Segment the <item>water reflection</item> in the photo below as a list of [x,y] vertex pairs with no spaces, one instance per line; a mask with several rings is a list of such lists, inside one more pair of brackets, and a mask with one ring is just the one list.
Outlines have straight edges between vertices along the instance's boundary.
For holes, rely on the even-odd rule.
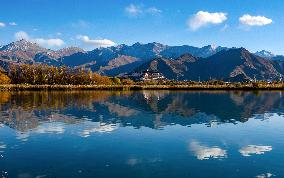
[[189,145],[190,152],[191,150],[197,158],[197,159],[202,160],[204,160],[212,158],[226,158],[227,156],[227,151],[216,146],[210,147],[203,145],[196,141],[192,141]]
[[6,144],[5,144],[2,142],[0,142],[0,153],[3,153],[5,148],[6,148]]
[[136,166],[140,164],[152,164],[162,162],[162,159],[158,158],[143,158],[145,159],[141,158],[140,159],[136,158],[129,158],[126,162],[127,165],[132,166],[130,167]]
[[21,176],[34,177],[41,175],[48,177],[171,177],[211,177],[212,173],[216,177],[270,177],[275,176],[284,177],[283,167],[284,131],[284,99],[281,91],[261,92],[223,91],[75,91],[27,92],[0,92],[0,177],[17,177]]
[[270,173],[265,173],[263,174],[257,175],[256,178],[269,178],[274,176],[276,176]]
[[101,104],[107,107],[109,112],[116,115],[116,116],[121,117],[129,117],[134,116],[140,113],[139,112],[139,111],[135,110],[137,109],[133,109],[130,107],[121,106],[121,105],[109,102],[102,102]]
[[118,125],[116,124],[105,124],[98,122],[86,122],[85,125],[87,125],[81,133],[80,131],[80,135],[83,137],[88,137],[92,134],[90,133],[97,133],[95,132],[102,133],[108,133],[113,131],[117,129],[118,127]]
[[114,124],[118,123],[122,126],[132,126],[136,128],[145,127],[156,128],[154,129],[162,128],[167,125],[176,124],[187,126],[194,124],[205,124],[210,127],[229,122],[231,123],[246,122],[251,117],[263,119],[270,112],[281,114],[284,108],[284,101],[281,92],[261,92],[257,93],[247,92],[227,92],[223,91],[207,92],[190,92],[156,91],[130,92],[90,91],[81,92],[77,91],[72,91],[68,92],[2,92],[0,99],[0,122],[10,127],[19,131],[24,132],[39,126],[41,122],[48,122],[53,121],[74,124],[81,122],[87,119],[93,122],[102,122],[102,124]]
[[238,151],[240,152],[242,156],[250,156],[254,154],[260,155],[261,154],[265,154],[263,153],[272,151],[272,146],[267,146],[253,145],[250,145],[243,147]]

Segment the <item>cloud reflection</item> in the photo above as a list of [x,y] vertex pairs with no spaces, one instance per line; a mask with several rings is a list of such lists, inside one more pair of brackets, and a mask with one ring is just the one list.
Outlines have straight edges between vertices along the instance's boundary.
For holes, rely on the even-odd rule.
[[7,145],[2,142],[0,142],[0,153],[5,152],[2,150],[6,149]]
[[130,166],[135,166],[139,164],[154,164],[158,162],[161,162],[162,160],[162,159],[157,157],[153,157],[153,158],[130,158],[126,160],[126,164]]
[[38,126],[35,130],[36,133],[40,133],[43,134],[48,133],[63,134],[65,131],[65,129],[63,125],[59,123],[49,123],[47,124]]
[[30,137],[29,133],[23,132],[17,132],[16,135],[16,139],[23,141],[28,141],[29,135]]
[[83,130],[80,134],[82,137],[88,137],[92,134],[91,133],[99,132],[100,133],[109,133],[117,129],[118,127],[118,125],[116,124],[105,124],[99,123],[99,124],[95,126],[92,128],[87,128]]
[[197,159],[202,160],[206,160],[212,158],[226,158],[227,156],[227,151],[216,146],[212,147],[205,146],[200,144],[200,143],[196,141],[192,141],[189,145],[189,150],[192,151],[197,158]]
[[249,145],[244,147],[243,147],[238,151],[240,152],[242,156],[251,156],[253,154],[257,154],[257,155],[261,154],[265,154],[263,153],[268,152],[272,150],[272,146],[263,146],[253,145]]
[[273,176],[276,176],[271,173],[265,173],[263,174],[257,175],[256,178],[269,178]]
[[28,137],[29,138],[31,134],[35,133],[36,134],[51,134],[49,133],[56,134],[62,134],[66,131],[65,130],[64,124],[56,122],[51,122],[53,123],[45,123],[29,131],[25,132],[17,132],[16,135],[16,139],[20,140],[24,142],[24,141],[28,141]]
[[127,160],[126,164],[131,165],[129,166],[134,166],[138,164],[140,161],[138,159],[134,158],[131,158]]

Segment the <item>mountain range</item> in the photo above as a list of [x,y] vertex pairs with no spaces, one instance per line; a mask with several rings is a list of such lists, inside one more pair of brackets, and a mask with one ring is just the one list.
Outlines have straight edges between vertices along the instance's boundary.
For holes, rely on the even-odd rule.
[[261,57],[272,60],[283,60],[284,62],[284,56],[282,55],[276,55],[270,52],[265,50],[260,50],[262,51],[257,51],[255,54]]
[[148,71],[158,71],[163,74],[166,78],[176,80],[188,80],[199,81],[197,80],[206,81],[212,79],[220,79],[226,81],[230,81],[234,82],[241,81],[264,80],[279,80],[284,74],[283,65],[283,61],[269,60],[263,58],[251,53],[244,48],[236,48],[234,49],[224,50],[206,58],[192,56],[191,54],[185,54],[175,59],[172,59],[160,57],[145,63],[136,69],[135,68],[135,73],[147,70]]
[[279,80],[284,73],[284,56],[275,55],[267,51],[260,51],[253,54],[244,48],[232,48],[210,45],[199,48],[187,45],[179,46],[170,46],[154,42],[146,44],[136,43],[132,45],[121,44],[121,45],[104,48],[98,48],[91,51],[86,51],[76,47],[70,47],[57,50],[53,50],[44,48],[35,43],[24,40],[20,40],[0,47],[0,66],[7,70],[10,63],[19,64],[32,64],[39,63],[58,66],[65,65],[71,67],[82,67],[89,68],[96,72],[106,75],[113,76],[128,74],[134,72],[141,72],[145,70],[157,71],[161,73],[168,79],[183,80],[200,80],[219,79],[233,81],[240,81],[257,79],[260,80]]

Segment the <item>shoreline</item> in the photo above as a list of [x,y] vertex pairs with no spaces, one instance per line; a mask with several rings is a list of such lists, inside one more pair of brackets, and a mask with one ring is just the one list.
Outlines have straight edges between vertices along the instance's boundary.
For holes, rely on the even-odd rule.
[[0,85],[0,91],[19,91],[32,90],[36,91],[47,90],[120,90],[118,91],[127,90],[284,90],[284,83],[270,84],[260,84],[256,85],[252,83],[239,84],[237,83],[233,83],[229,84],[219,85],[220,84],[212,85],[201,84],[181,85],[34,85],[18,84]]

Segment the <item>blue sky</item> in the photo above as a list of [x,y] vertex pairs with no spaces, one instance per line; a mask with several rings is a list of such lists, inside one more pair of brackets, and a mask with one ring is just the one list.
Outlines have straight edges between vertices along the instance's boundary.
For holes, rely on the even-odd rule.
[[178,0],[174,1],[166,0],[149,0],[147,1],[127,0],[38,0],[11,0],[1,2],[0,21],[0,44],[6,44],[20,38],[27,38],[28,40],[37,42],[46,47],[55,49],[67,46],[79,46],[89,50],[99,46],[106,46],[118,44],[132,44],[136,42],[146,43],[151,42],[158,42],[170,45],[181,45],[186,44],[196,46],[201,46],[213,44],[230,47],[244,47],[252,51],[264,49],[271,51],[278,54],[284,54],[284,16],[282,15],[284,11],[284,0],[278,0]]

